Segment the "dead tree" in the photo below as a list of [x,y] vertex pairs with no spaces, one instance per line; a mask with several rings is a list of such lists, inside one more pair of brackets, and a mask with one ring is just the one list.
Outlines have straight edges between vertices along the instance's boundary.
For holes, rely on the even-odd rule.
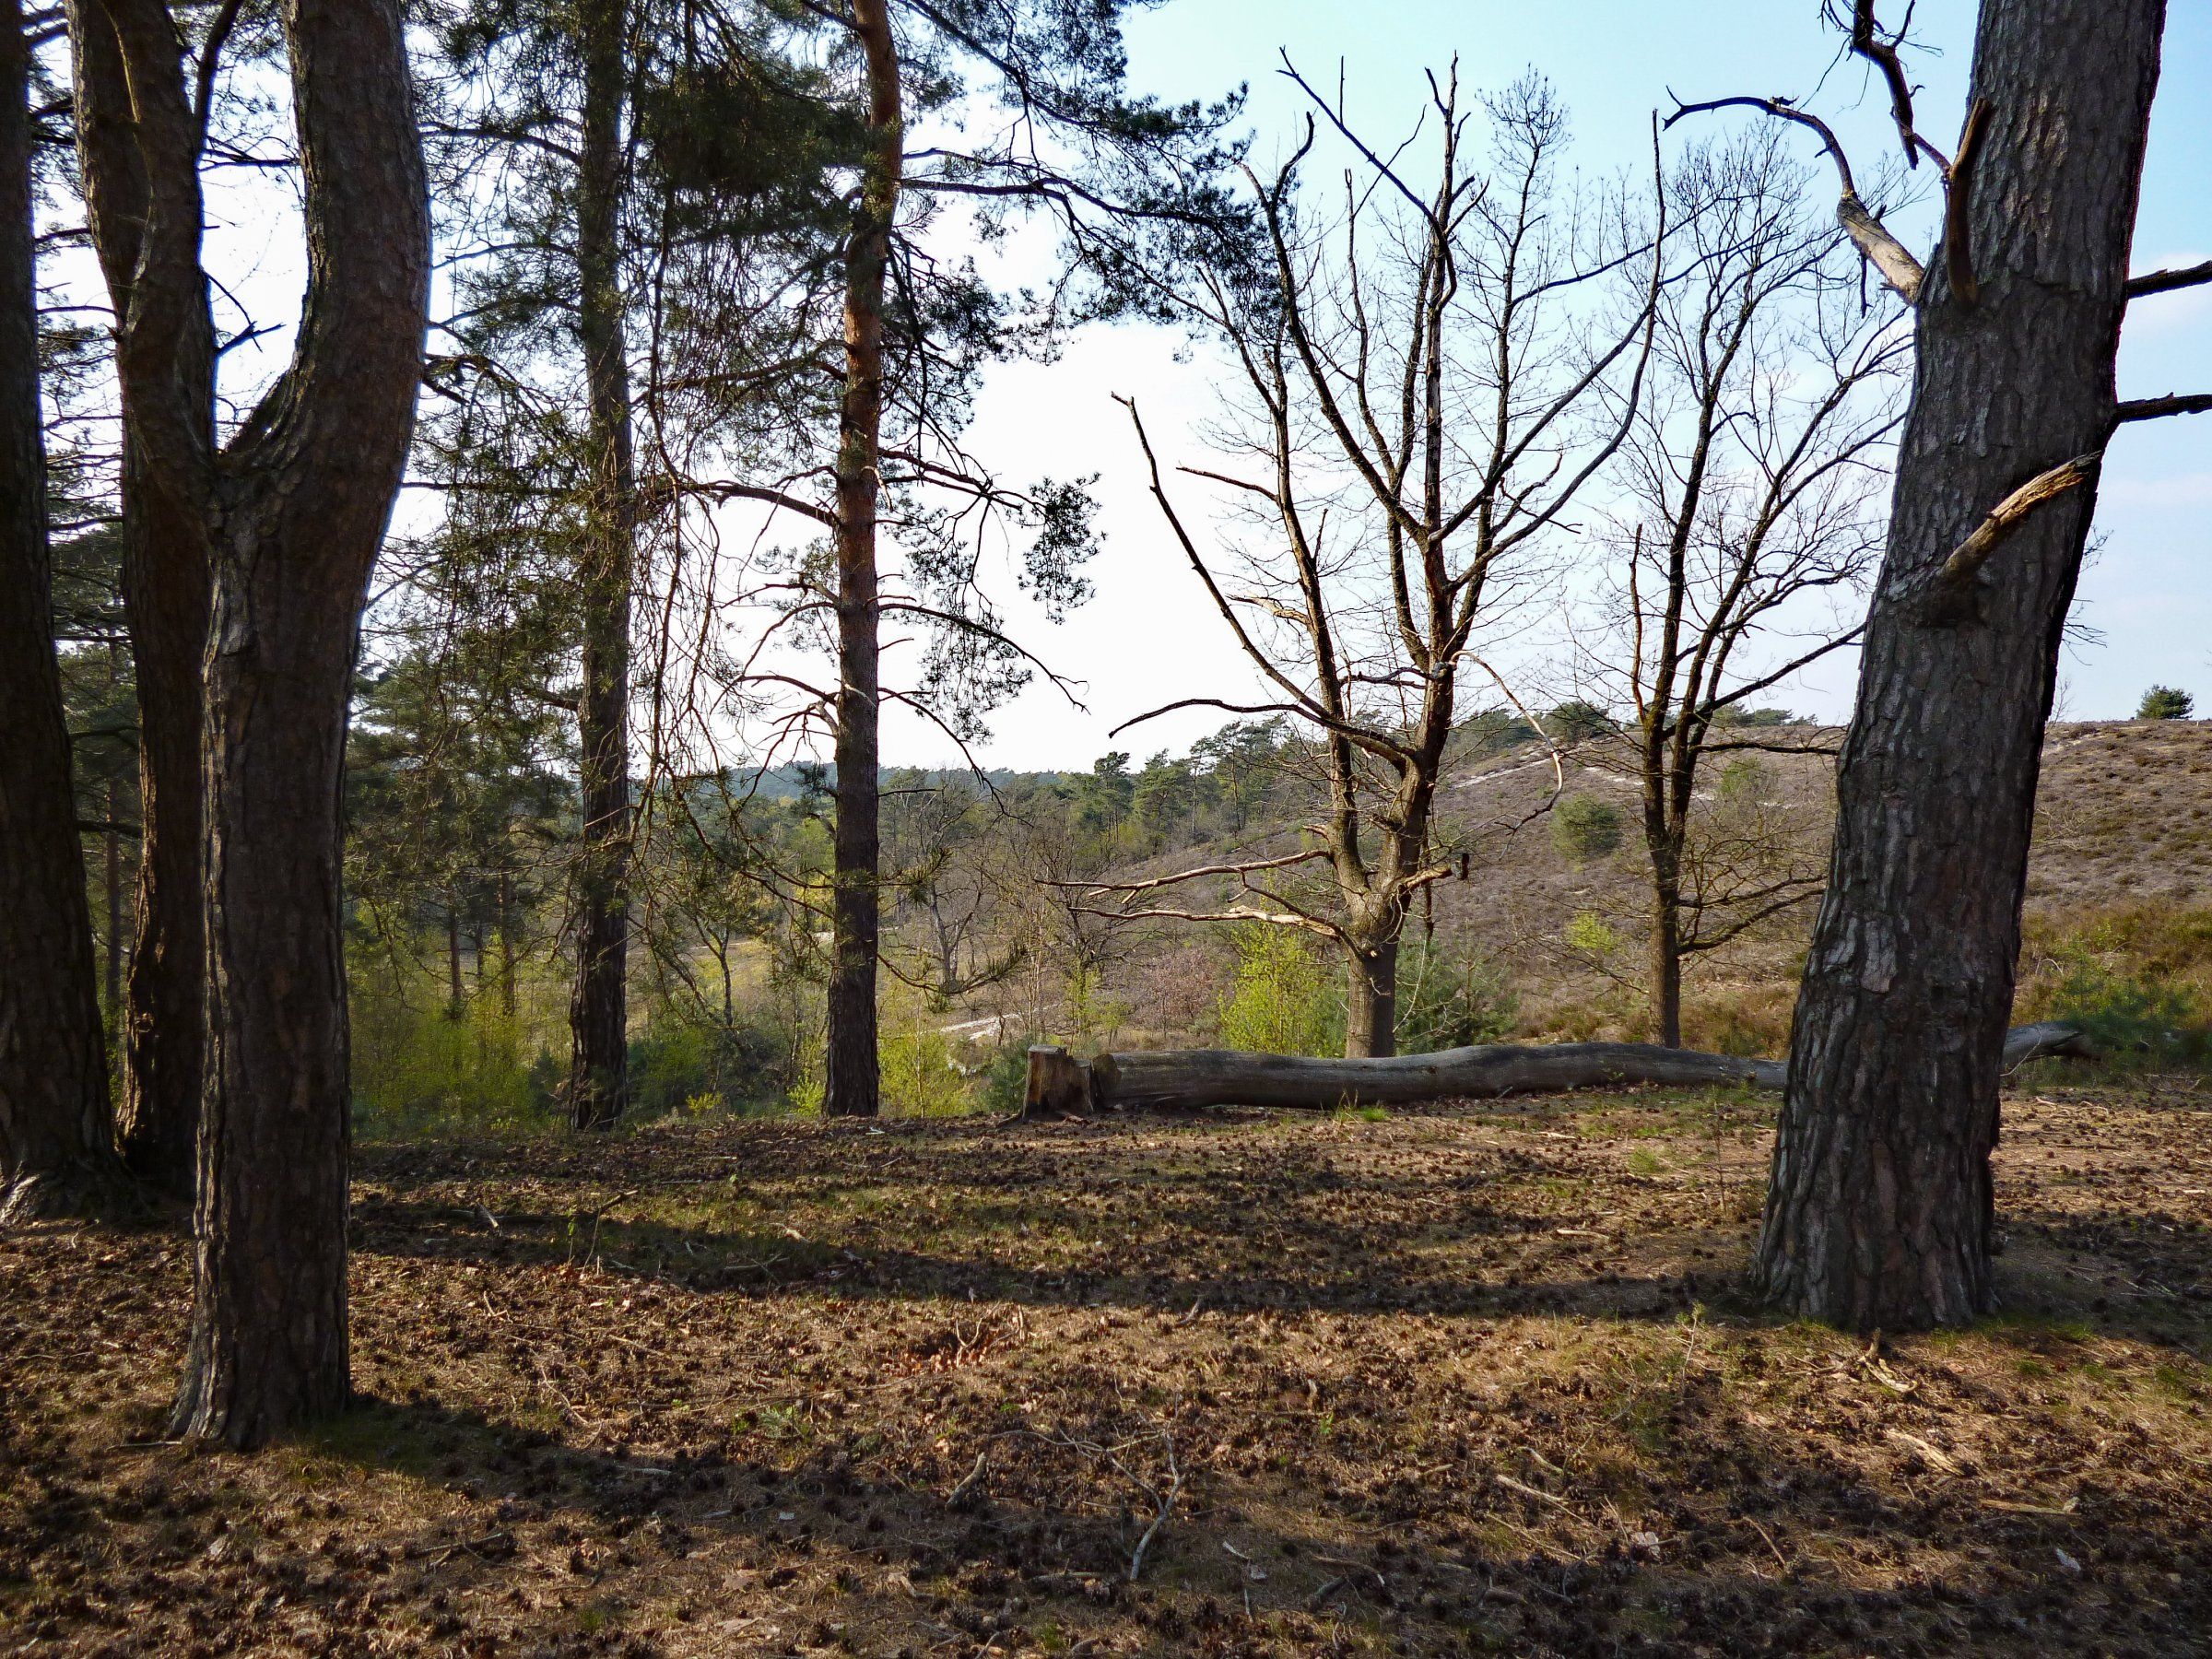
[[0,1221],[77,1211],[98,1203],[119,1183],[83,856],[75,807],[70,744],[53,643],[34,258],[29,35],[19,0],[9,0],[0,15]]
[[134,273],[115,300],[124,417],[152,488],[190,515],[211,556],[212,618],[203,691],[207,1037],[196,1172],[194,1301],[175,1431],[249,1447],[348,1399],[346,1236],[349,1100],[337,810],[358,629],[369,575],[404,473],[420,377],[429,265],[429,209],[400,9],[392,0],[288,0],[281,11],[303,181],[309,284],[290,366],[218,452],[198,425],[195,321],[206,287],[197,159],[215,60],[189,65],[162,0],[75,0],[70,16],[80,99],[106,112],[105,142],[82,146],[92,234],[105,270]]
[[1855,713],[1841,754],[1835,851],[1797,1006],[1792,1059],[1756,1273],[1765,1295],[1788,1311],[1855,1327],[1905,1328],[1969,1321],[1992,1306],[1993,1179],[2003,1034],[2013,996],[2030,830],[2059,648],[2091,520],[2099,461],[2119,423],[2212,406],[2212,395],[2120,403],[2114,388],[2114,353],[2131,288],[2126,270],[2165,11],[2162,0],[1983,0],[1963,135],[1948,158],[1922,136],[1894,38],[1861,0],[1846,20],[1853,49],[1883,76],[1907,159],[1931,161],[1945,182],[1942,253],[1925,271],[1858,206],[1841,148],[1816,116],[1768,100],[1763,108],[1819,131],[1844,180],[1843,221],[1913,308],[1918,359],[1915,392],[1903,430],[1888,543],[1867,626]]
[[1640,786],[1651,903],[1648,985],[1653,1041],[1678,1047],[1685,962],[1818,895],[1820,870],[1742,831],[1778,828],[1755,812],[1730,828],[1697,805],[1713,794],[1706,759],[1763,749],[1806,750],[1818,741],[1807,734],[1748,730],[1735,721],[1753,700],[1859,637],[1851,600],[1879,551],[1879,505],[1910,335],[1892,314],[1862,306],[1846,238],[1797,206],[1802,183],[1771,132],[1727,147],[1693,148],[1669,176],[1679,275],[1661,290],[1648,389],[1618,466],[1625,501],[1610,554],[1619,559],[1603,642],[1584,648],[1585,669],[1604,703],[1633,711],[1625,744],[1592,750],[1599,765],[1618,759]]
[[[1056,1045],[1030,1048],[1026,1106],[1031,1111],[1194,1110],[1230,1105],[1330,1112],[1358,1105],[1386,1105],[1634,1087],[1783,1088],[1787,1064],[1633,1042],[1593,1042],[1532,1046],[1482,1045],[1413,1055],[1335,1060],[1215,1050],[1102,1053],[1084,1062]],[[2001,1054],[2007,1069],[2050,1056],[2091,1057],[2095,1050],[2079,1030],[2064,1022],[2040,1022],[2008,1032]]]
[[[1259,922],[1304,929],[1335,943],[1347,959],[1347,1055],[1394,1052],[1399,941],[1414,899],[1453,867],[1435,855],[1432,816],[1463,668],[1536,575],[1549,533],[1625,438],[1630,411],[1638,406],[1661,263],[1650,243],[1593,254],[1562,238],[1557,174],[1566,117],[1542,83],[1527,79],[1486,102],[1495,151],[1486,168],[1470,159],[1455,75],[1431,86],[1437,136],[1434,180],[1422,190],[1312,98],[1353,158],[1340,219],[1326,235],[1307,229],[1298,182],[1317,138],[1312,118],[1293,157],[1266,182],[1249,174],[1266,242],[1264,271],[1211,270],[1165,286],[1230,357],[1242,405],[1223,441],[1249,459],[1248,473],[1182,467],[1249,505],[1253,541],[1225,555],[1205,550],[1171,498],[1158,453],[1131,405],[1155,499],[1211,602],[1276,700],[1237,712],[1286,714],[1313,729],[1325,763],[1328,809],[1300,851],[1093,889],[1121,915]],[[1573,304],[1598,277],[1634,272],[1628,320],[1605,328]],[[1235,883],[1241,896],[1225,903],[1173,902],[1174,889],[1200,881]],[[1320,893],[1302,891],[1293,878],[1318,865],[1328,873]]]

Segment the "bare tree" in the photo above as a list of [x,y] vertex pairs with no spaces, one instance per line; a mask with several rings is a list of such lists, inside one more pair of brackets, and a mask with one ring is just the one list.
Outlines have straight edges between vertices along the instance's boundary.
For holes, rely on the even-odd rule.
[[1598,765],[1620,758],[1640,785],[1651,893],[1648,983],[1653,1040],[1679,1047],[1683,964],[1818,893],[1819,872],[1760,833],[1783,828],[1751,801],[1700,818],[1707,757],[1815,746],[1811,735],[1747,729],[1740,719],[1752,700],[1859,637],[1845,597],[1865,576],[1879,548],[1879,500],[1910,337],[1888,311],[1870,312],[1859,301],[1848,241],[1800,207],[1804,181],[1771,132],[1724,148],[1693,148],[1669,177],[1678,276],[1662,288],[1647,395],[1621,456],[1622,504],[1604,644],[1584,652],[1584,666],[1604,702],[1633,710],[1626,744],[1590,749]]
[[[1837,20],[1887,84],[1906,159],[1931,161],[1946,186],[1941,258],[1925,271],[1886,232],[1878,261],[1913,309],[1918,357],[1914,394],[1904,426],[1888,545],[1866,630],[1856,708],[1841,757],[1835,852],[1802,988],[1756,1275],[1765,1294],[1789,1311],[1865,1329],[1966,1322],[1992,1306],[1993,1178],[2002,1045],[2015,983],[2030,829],[2060,644],[2090,526],[2099,465],[2116,427],[2132,419],[2212,407],[2212,395],[2120,403],[2113,383],[2119,326],[2132,294],[2212,278],[2212,268],[2129,282],[2127,265],[2165,11],[2162,0],[1983,0],[1979,12],[1968,113],[1958,149],[1947,158],[1921,135],[1897,36],[1881,29],[1868,0]],[[1846,229],[1864,216],[1834,135],[1794,103],[1749,100],[1819,133],[1841,176]]]
[[[1433,812],[1464,664],[1475,659],[1483,629],[1510,616],[1565,513],[1627,436],[1628,411],[1638,406],[1660,266],[1655,251],[1613,243],[1601,255],[1580,244],[1556,176],[1567,123],[1547,87],[1531,77],[1484,102],[1493,143],[1487,168],[1472,160],[1455,71],[1431,87],[1435,177],[1420,191],[1316,95],[1312,100],[1351,153],[1342,212],[1325,231],[1308,224],[1298,182],[1318,137],[1312,117],[1293,156],[1265,182],[1248,172],[1265,237],[1259,272],[1225,264],[1173,287],[1179,304],[1221,344],[1241,378],[1242,418],[1221,441],[1249,459],[1252,476],[1184,467],[1246,501],[1256,543],[1226,556],[1203,550],[1170,496],[1159,460],[1132,404],[1155,499],[1215,606],[1277,700],[1238,712],[1284,713],[1315,730],[1329,806],[1312,846],[1093,890],[1119,895],[1117,914],[1253,921],[1304,929],[1334,942],[1347,959],[1347,1055],[1394,1053],[1398,946],[1413,899],[1453,866],[1434,857]],[[1639,271],[1649,257],[1627,321],[1608,327],[1574,301],[1607,275]],[[1197,880],[1234,884],[1242,896],[1221,905],[1161,902]],[[1327,889],[1308,894],[1296,877],[1325,865]]]
[[399,6],[386,0],[288,0],[281,12],[300,156],[309,282],[291,364],[218,452],[199,425],[198,324],[207,281],[197,163],[214,60],[194,75],[161,0],[76,0],[69,16],[87,137],[81,146],[93,236],[104,270],[131,274],[113,296],[118,314],[117,367],[127,428],[159,497],[188,513],[211,558],[213,622],[202,688],[208,1034],[198,1147],[194,1317],[175,1418],[178,1432],[250,1446],[348,1399],[346,1240],[349,1096],[337,813],[358,628],[368,579],[404,471],[419,380],[429,265],[429,210]]

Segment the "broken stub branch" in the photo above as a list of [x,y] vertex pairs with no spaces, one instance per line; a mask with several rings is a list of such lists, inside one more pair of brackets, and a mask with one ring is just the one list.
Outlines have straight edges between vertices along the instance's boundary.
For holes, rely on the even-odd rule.
[[[1077,1113],[1130,1109],[1190,1110],[1236,1105],[1324,1111],[1359,1105],[1387,1105],[1641,1086],[1782,1089],[1787,1064],[1625,1041],[1526,1046],[1488,1045],[1376,1059],[1312,1058],[1217,1050],[1193,1050],[1101,1053],[1088,1062],[1053,1044],[1030,1047],[1025,1111]],[[2061,1021],[2016,1027],[2003,1050],[2006,1070],[2053,1054],[2088,1057],[2094,1053],[2078,1029]]]

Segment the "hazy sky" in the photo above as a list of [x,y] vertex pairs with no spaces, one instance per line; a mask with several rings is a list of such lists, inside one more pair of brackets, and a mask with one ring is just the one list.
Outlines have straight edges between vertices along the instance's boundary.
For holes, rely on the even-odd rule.
[[[1350,5],[1341,0],[1171,0],[1131,29],[1133,86],[1171,98],[1208,97],[1247,81],[1259,156],[1273,155],[1299,115],[1295,94],[1274,71],[1282,47],[1315,82],[1334,84],[1341,58],[1352,116],[1379,133],[1400,130],[1425,92],[1420,72],[1458,56],[1463,85],[1495,87],[1534,65],[1554,82],[1573,116],[1574,166],[1609,175],[1647,153],[1649,114],[1673,91],[1687,100],[1742,92],[1818,97],[1865,174],[1895,146],[1885,102],[1856,61],[1835,65],[1837,37],[1820,26],[1816,0],[1475,0]],[[998,713],[987,759],[1009,766],[1081,766],[1110,747],[1179,749],[1226,716],[1200,711],[1108,740],[1115,723],[1177,697],[1246,695],[1250,684],[1228,635],[1150,508],[1126,417],[1110,394],[1135,395],[1163,454],[1195,448],[1187,429],[1212,407],[1211,373],[1202,359],[1178,361],[1180,339],[1167,331],[1112,327],[1083,336],[1053,365],[1015,364],[994,371],[981,405],[972,447],[1015,478],[1099,472],[1106,548],[1092,569],[1097,597],[1058,629],[1015,607],[1023,639],[1083,687],[1084,712],[1038,687]],[[2105,641],[2069,653],[2062,712],[2077,718],[2125,715],[2154,680],[2191,688],[2212,709],[2212,416],[2132,426],[2112,444],[2097,519],[2105,547],[2084,580],[2080,615]],[[2212,0],[2179,0],[2172,6],[2136,243],[2136,269],[2212,257]],[[2137,302],[2124,338],[2122,392],[2128,396],[2212,387],[2212,288]],[[1916,59],[1922,126],[1947,148],[1961,112],[1974,7],[1964,0],[1923,0],[1914,32],[1940,53]],[[1855,665],[1838,660],[1783,699],[1800,710],[1837,718],[1847,709]],[[887,759],[948,760],[949,745],[911,721],[893,718],[887,730]]]

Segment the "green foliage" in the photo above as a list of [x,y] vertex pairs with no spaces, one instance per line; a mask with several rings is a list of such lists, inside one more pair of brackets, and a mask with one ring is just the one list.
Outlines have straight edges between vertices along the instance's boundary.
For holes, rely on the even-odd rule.
[[1594,912],[1583,912],[1573,917],[1563,931],[1565,944],[1572,950],[1601,959],[1610,957],[1619,949],[1620,942],[1617,932]]
[[1716,794],[1722,805],[1739,807],[1756,807],[1772,794],[1775,784],[1772,767],[1751,756],[1736,756],[1723,768],[1717,782]]
[[1771,707],[1759,708],[1745,708],[1736,704],[1727,704],[1714,711],[1712,724],[1716,727],[1773,727],[1798,724],[1797,717],[1785,709]]
[[1518,714],[1507,709],[1492,708],[1478,712],[1465,722],[1459,729],[1473,754],[1479,756],[1537,741],[1540,735],[1535,728]]
[[2186,691],[2164,685],[2154,685],[2145,692],[2136,713],[2136,718],[2155,720],[2182,720],[2190,718],[2194,709],[2194,697]]
[[972,1111],[976,1100],[969,1080],[957,1066],[952,1041],[944,1032],[924,1024],[887,1032],[878,1045],[882,1097],[886,1112],[902,1116],[947,1116]]
[[1585,700],[1574,699],[1558,705],[1544,717],[1545,728],[1555,743],[1571,744],[1608,735],[1618,729],[1617,723],[1605,709]]
[[1577,863],[1608,855],[1618,849],[1623,840],[1625,817],[1618,806],[1594,795],[1578,794],[1563,798],[1551,813],[1551,833],[1554,845],[1563,854]]
[[1340,992],[1320,951],[1300,931],[1256,924],[1241,930],[1233,936],[1237,958],[1231,988],[1218,1003],[1220,1041],[1225,1047],[1248,1052],[1319,1056],[1342,1051],[1345,1013]]
[[2086,956],[2077,959],[2057,988],[2052,1001],[2052,1017],[2078,1026],[2102,1057],[2117,1065],[2200,1065],[2212,1061],[2212,1034],[2198,999],[2182,985],[2115,970]]
[[788,1085],[784,1063],[789,1045],[786,1036],[764,1024],[743,1019],[728,1027],[707,1019],[662,1018],[629,1043],[629,1061],[632,1116],[643,1122],[676,1112],[753,1107],[781,1097]]
[[1400,953],[1395,1041],[1399,1053],[1413,1053],[1500,1041],[1512,1032],[1518,1012],[1517,1000],[1502,972],[1471,947],[1455,958],[1437,947],[1417,943]]
[[982,1075],[981,1097],[983,1108],[995,1115],[1010,1115],[1022,1112],[1027,1099],[1029,1047],[1043,1039],[1030,1035],[1002,1046],[994,1054]]
[[507,1135],[555,1128],[563,1120],[546,1078],[559,1069],[525,1060],[524,1032],[518,1019],[480,1005],[455,1020],[442,1008],[413,1006],[394,994],[363,994],[358,983],[352,999],[351,1043],[354,1109],[358,1130],[366,1137],[408,1138],[427,1134]]

